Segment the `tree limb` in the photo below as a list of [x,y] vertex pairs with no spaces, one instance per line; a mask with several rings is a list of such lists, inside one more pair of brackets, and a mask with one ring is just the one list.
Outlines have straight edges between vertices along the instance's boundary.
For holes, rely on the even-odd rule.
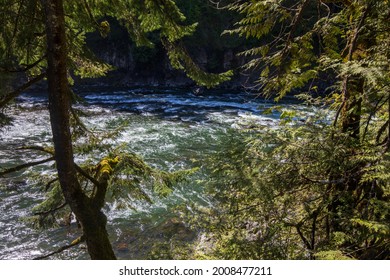
[[69,244],[64,246],[49,254],[34,258],[34,260],[40,260],[45,259],[51,256],[62,252],[66,250],[76,246],[85,241],[85,237],[83,236],[80,237],[74,240]]
[[81,175],[89,180],[95,185],[98,187],[99,185],[100,187],[100,182],[96,180],[96,179],[91,176],[79,166],[76,164],[74,164],[75,167],[77,172],[81,174]]
[[284,41],[285,46],[281,53],[283,58],[287,55],[290,49],[290,44],[293,38],[293,36],[303,15],[303,11],[304,12],[307,5],[311,1],[307,0],[304,0],[301,4],[291,24],[291,28],[287,38],[285,42]]
[[23,85],[18,88],[14,91],[6,94],[7,95],[2,96],[0,100],[0,108],[2,108],[6,106],[10,101],[19,95],[25,90],[29,88],[29,87],[43,79],[46,75],[46,73],[41,73],[41,74],[35,77]]
[[54,151],[53,149],[39,146],[23,146],[16,149],[17,150],[32,150],[41,151],[47,153],[48,153],[54,156]]
[[45,187],[45,191],[48,191],[53,183],[59,180],[58,176],[57,178],[54,179],[48,182]]
[[59,210],[65,207],[67,204],[65,201],[64,203],[57,207],[53,209],[47,210],[49,211],[39,212],[33,213],[34,216],[42,216],[42,215],[44,216],[54,213],[54,212]]
[[42,164],[48,162],[53,161],[54,159],[54,157],[51,157],[46,159],[34,162],[32,162],[16,166],[5,170],[0,172],[0,176],[3,176],[7,174],[19,171],[26,168]]
[[21,69],[5,69],[1,71],[3,71],[13,73],[25,72],[35,67],[36,66],[45,59],[46,59],[47,55],[45,54],[39,59],[38,60],[31,64],[26,65],[22,64],[25,67]]
[[[84,177],[89,180],[95,185],[98,186],[100,185],[99,181],[94,178],[91,176],[83,169],[78,165],[75,162],[74,164],[76,171],[79,173]],[[39,146],[23,146],[16,149],[19,150],[34,150],[43,152],[48,153],[54,156],[54,152],[52,149]],[[52,181],[58,180],[58,178],[54,180]],[[0,174],[1,176],[1,172]]]
[[345,179],[342,178],[337,180],[317,180],[311,179],[302,174],[300,174],[301,177],[306,180],[313,183],[326,184],[339,184],[345,182]]

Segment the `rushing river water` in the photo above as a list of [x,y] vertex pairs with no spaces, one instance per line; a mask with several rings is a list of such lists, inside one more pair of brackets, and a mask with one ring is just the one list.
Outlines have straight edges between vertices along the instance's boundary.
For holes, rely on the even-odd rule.
[[[110,90],[99,89],[79,92],[85,102],[78,106],[90,116],[84,120],[89,126],[103,129],[121,120],[127,121],[124,131],[116,141],[125,145],[128,149],[141,155],[149,164],[168,171],[172,171],[193,167],[195,162],[201,162],[209,154],[219,150],[219,141],[226,135],[228,130],[237,129],[249,121],[260,122],[272,126],[277,122],[278,114],[262,116],[262,112],[273,104],[245,93],[208,92],[200,95],[178,90],[150,90],[140,89]],[[135,259],[147,258],[150,250],[155,242],[161,242],[179,232],[186,238],[193,238],[190,232],[173,218],[174,207],[179,204],[194,201],[207,205],[209,201],[200,184],[192,183],[197,179],[204,179],[207,175],[200,171],[193,180],[179,185],[171,196],[163,199],[154,199],[155,203],[151,205],[144,202],[133,201],[133,209],[116,209],[114,202],[110,202],[105,209],[108,219],[108,231],[118,258]],[[75,225],[50,229],[33,229],[22,219],[31,215],[33,206],[44,198],[40,188],[26,176],[32,170],[27,170],[0,179],[0,259],[30,259],[50,252],[68,243],[80,233]],[[0,168],[9,167],[27,161],[43,159],[34,154],[14,150],[21,145],[50,145],[51,137],[46,97],[37,93],[22,95],[8,113],[14,116],[13,125],[0,132]],[[84,247],[69,250],[53,257],[63,259],[75,258],[82,259],[89,258]],[[44,166],[34,169],[44,173],[50,171]]]

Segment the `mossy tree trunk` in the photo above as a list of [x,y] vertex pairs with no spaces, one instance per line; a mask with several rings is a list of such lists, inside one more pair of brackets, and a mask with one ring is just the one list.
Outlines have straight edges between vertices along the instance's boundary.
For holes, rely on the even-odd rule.
[[[49,111],[55,151],[55,159],[62,191],[67,202],[81,224],[83,231],[83,236],[86,241],[89,254],[92,259],[115,259],[115,255],[111,246],[106,229],[106,218],[101,209],[103,205],[88,197],[83,191],[77,177],[77,172],[74,163],[74,159],[71,136],[70,120],[71,97],[67,77],[67,48],[64,13],[62,0],[42,0],[46,18],[47,52],[48,69],[47,73],[49,97]],[[105,192],[105,186],[100,192],[100,196],[104,196]]]

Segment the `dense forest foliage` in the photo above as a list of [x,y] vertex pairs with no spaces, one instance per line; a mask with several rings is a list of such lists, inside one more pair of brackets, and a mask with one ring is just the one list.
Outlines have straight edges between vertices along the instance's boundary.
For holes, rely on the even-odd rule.
[[[290,0],[216,1],[201,0],[61,1],[4,1],[0,2],[1,25],[0,42],[0,68],[2,81],[19,72],[20,85],[2,86],[0,95],[1,121],[5,125],[10,119],[3,110],[18,95],[39,81],[47,79],[50,117],[54,147],[35,146],[18,148],[22,150],[33,150],[47,155],[46,159],[27,163],[0,171],[0,176],[54,160],[58,176],[47,181],[48,199],[36,209],[43,214],[66,210],[74,213],[82,229],[82,235],[64,250],[85,241],[92,259],[116,259],[106,229],[107,219],[102,211],[108,191],[113,190],[122,193],[118,186],[126,187],[126,194],[148,200],[138,185],[148,182],[153,190],[164,196],[168,195],[176,183],[197,170],[169,173],[151,168],[140,157],[106,145],[104,139],[115,135],[96,135],[85,126],[73,106],[78,99],[70,86],[81,79],[102,77],[114,69],[106,55],[112,50],[119,54],[131,51],[132,58],[125,63],[125,68],[134,62],[133,73],[140,72],[165,56],[175,71],[181,71],[201,87],[212,87],[222,84],[241,72],[251,77],[250,91],[279,101],[288,94],[294,95],[306,105],[316,107],[314,115],[276,107],[269,111],[282,110],[277,128],[250,122],[237,134],[228,135],[222,151],[202,164],[212,175],[203,183],[214,203],[213,207],[204,208],[194,203],[180,211],[184,221],[199,234],[198,242],[210,242],[206,249],[199,251],[199,243],[191,244],[187,256],[194,258],[240,259],[386,259],[390,254],[390,179],[389,175],[390,121],[390,24],[390,5],[388,1],[359,0],[355,1]],[[75,155],[87,156],[94,150],[104,151],[106,155],[100,161],[80,166],[74,162]],[[208,59],[199,58],[204,52]]]
[[[248,69],[261,69],[257,88],[263,94],[281,98],[292,91],[301,90],[299,97],[309,104],[318,105],[318,112],[312,116],[299,116],[299,112],[285,111],[281,116],[280,129],[254,125],[244,142],[239,141],[228,148],[225,156],[215,159],[213,166],[215,175],[210,187],[220,205],[207,214],[212,236],[218,240],[214,254],[219,257],[232,258],[347,258],[374,259],[389,258],[389,146],[390,141],[389,110],[389,27],[388,20],[390,8],[388,1],[268,1],[238,1],[226,7],[244,16],[233,29],[224,32],[259,39],[258,46],[245,50],[244,54],[253,58],[244,66]],[[322,79],[327,79],[329,84],[325,97],[315,97]],[[324,113],[322,107],[332,110]]]

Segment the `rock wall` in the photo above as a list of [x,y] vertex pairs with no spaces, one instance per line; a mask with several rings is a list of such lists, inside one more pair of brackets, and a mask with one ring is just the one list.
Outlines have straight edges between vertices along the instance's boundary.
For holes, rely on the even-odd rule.
[[[192,87],[197,85],[186,76],[184,72],[173,69],[163,48],[156,39],[155,48],[140,47],[136,47],[129,37],[127,31],[117,23],[111,23],[113,31],[104,39],[97,34],[89,34],[87,38],[88,47],[95,53],[97,58],[115,67],[115,70],[110,72],[105,78],[80,80],[78,83],[85,84],[91,82],[104,85],[123,86],[184,87]],[[207,46],[192,46],[191,42],[187,42],[187,47],[194,61],[203,69],[207,71],[216,73],[238,68],[243,63],[243,59],[236,55],[239,51],[238,49],[226,48],[213,49]],[[237,72],[231,81],[221,85],[222,88],[240,88],[246,82],[246,78]]]

